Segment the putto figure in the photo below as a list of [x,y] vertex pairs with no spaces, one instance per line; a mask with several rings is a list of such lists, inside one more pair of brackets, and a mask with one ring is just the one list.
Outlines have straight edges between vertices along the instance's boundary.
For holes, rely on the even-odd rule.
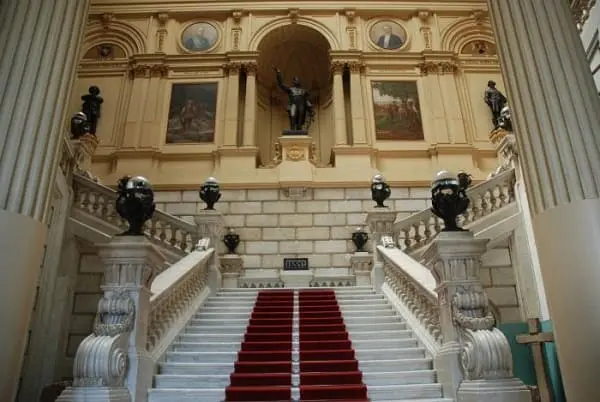
[[492,121],[495,129],[499,127],[499,119],[501,115],[501,112],[507,102],[507,98],[496,88],[496,84],[493,80],[488,81],[488,86],[485,91],[484,99],[486,103],[490,108],[492,113]]
[[[290,122],[290,130],[284,131],[284,134],[299,135],[303,135],[307,134],[312,120],[315,114],[312,104],[309,99],[309,95],[307,91],[301,87],[300,81],[298,77],[294,77],[290,88],[283,83],[283,77],[281,72],[278,68],[274,67],[278,85],[282,90],[288,94],[289,100],[287,109]],[[309,118],[307,121],[307,114]]]

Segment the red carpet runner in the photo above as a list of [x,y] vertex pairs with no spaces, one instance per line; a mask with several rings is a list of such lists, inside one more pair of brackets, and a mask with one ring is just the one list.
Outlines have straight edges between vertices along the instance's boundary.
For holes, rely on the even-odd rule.
[[357,361],[333,290],[301,290],[299,294],[300,340],[300,394],[302,402],[315,401],[358,402],[368,402],[367,388],[362,381],[362,374],[359,370]]
[[226,401],[291,401],[292,344],[293,296],[293,291],[269,290],[259,291],[257,298],[233,372],[230,377],[230,385],[226,389]]

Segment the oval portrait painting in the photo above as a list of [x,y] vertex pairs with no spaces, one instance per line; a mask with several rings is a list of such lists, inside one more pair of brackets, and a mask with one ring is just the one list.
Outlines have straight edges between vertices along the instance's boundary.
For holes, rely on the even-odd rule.
[[194,52],[200,52],[208,50],[215,46],[219,37],[219,34],[216,28],[212,25],[206,22],[198,22],[187,27],[182,34],[182,45],[186,50]]
[[387,20],[385,21],[380,21],[374,24],[371,28],[369,34],[371,41],[378,47],[385,50],[396,50],[402,48],[406,42],[407,38],[406,32],[400,24]]

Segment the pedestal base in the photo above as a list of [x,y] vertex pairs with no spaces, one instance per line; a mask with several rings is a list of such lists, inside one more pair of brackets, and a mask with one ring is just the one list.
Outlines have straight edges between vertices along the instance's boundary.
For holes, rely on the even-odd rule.
[[309,162],[310,154],[310,149],[312,142],[312,138],[305,135],[289,135],[278,138],[281,145],[282,160],[279,166],[279,182],[284,186],[295,186],[312,183],[314,176],[313,170],[314,166]]
[[281,279],[283,280],[285,288],[305,288],[310,286],[310,283],[313,277],[312,271],[283,271],[281,274]]
[[222,288],[238,288],[238,280],[243,270],[243,262],[242,258],[238,255],[232,254],[227,254],[220,257],[220,270],[222,278]]
[[308,135],[308,131],[306,130],[283,130],[282,135],[283,136],[298,136],[303,135],[301,136],[306,136]]
[[352,272],[356,278],[356,286],[371,286],[371,273],[373,265],[372,262],[372,256],[367,252],[355,252],[350,258]]
[[0,351],[0,394],[3,400],[13,400],[17,390],[27,336],[29,321],[33,310],[36,290],[36,285],[42,262],[46,228],[43,223],[22,215],[1,210],[0,216],[0,254],[3,259],[0,274],[0,304],[2,308],[0,315],[0,337],[2,344]]
[[531,402],[531,393],[527,387],[519,380],[515,378],[508,379],[488,380],[464,381],[460,384],[457,395],[457,402]]
[[61,394],[57,400],[57,402],[130,402],[131,398],[128,389],[124,388],[98,387],[80,388],[69,387]]

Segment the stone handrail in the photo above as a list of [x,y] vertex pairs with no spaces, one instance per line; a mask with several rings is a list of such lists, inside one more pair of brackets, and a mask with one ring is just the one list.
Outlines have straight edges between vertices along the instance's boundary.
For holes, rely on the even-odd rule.
[[410,325],[426,348],[432,355],[436,355],[441,345],[442,339],[439,310],[438,297],[436,290],[436,281],[429,269],[413,259],[401,250],[394,248],[386,248],[378,245],[377,250],[383,262],[385,280],[382,290]]
[[[90,215],[109,226],[104,228],[113,232],[109,234],[115,234],[127,228],[127,223],[116,213],[115,202],[117,198],[117,192],[105,186],[80,175],[74,175],[73,181],[74,195],[74,207],[78,210]],[[151,220],[146,223],[146,234],[152,242],[180,255],[189,252],[193,246],[196,229],[195,225],[158,210],[156,210]]]
[[[516,202],[514,191],[515,175],[514,169],[509,169],[484,182],[476,185],[466,191],[470,201],[469,209],[459,218],[459,223],[466,227],[480,219],[506,206]],[[399,247],[407,253],[411,253],[429,244],[443,230],[443,221],[434,215],[430,208],[396,221],[393,229]]]
[[155,361],[159,359],[211,292],[208,285],[211,264],[214,258],[214,248],[203,251],[193,251],[156,277],[151,286],[152,295],[150,299],[150,309],[148,323],[148,334],[146,348]]

